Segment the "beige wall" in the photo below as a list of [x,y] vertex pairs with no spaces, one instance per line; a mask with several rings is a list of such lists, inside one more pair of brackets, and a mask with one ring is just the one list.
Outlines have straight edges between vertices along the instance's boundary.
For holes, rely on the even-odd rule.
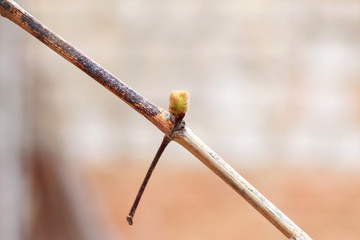
[[[139,92],[163,108],[167,108],[168,94],[172,89],[187,89],[192,95],[191,107],[186,119],[191,128],[206,142],[229,161],[240,166],[267,166],[276,165],[307,166],[360,167],[360,2],[351,0],[339,1],[288,1],[282,0],[260,1],[193,1],[143,1],[137,0],[107,1],[68,1],[36,0],[28,8],[32,14]],[[27,48],[24,58],[32,68],[32,79],[36,88],[36,127],[44,130],[38,140],[71,162],[129,161],[129,157],[149,162],[161,140],[162,134],[142,117],[98,84],[30,36],[24,34]],[[177,160],[181,164],[190,164],[195,160],[173,143],[166,156],[168,162]]]

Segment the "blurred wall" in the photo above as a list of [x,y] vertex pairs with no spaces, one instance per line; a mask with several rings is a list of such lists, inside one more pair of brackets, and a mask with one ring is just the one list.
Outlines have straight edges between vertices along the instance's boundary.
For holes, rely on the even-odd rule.
[[23,174],[23,156],[25,145],[24,125],[25,121],[24,112],[24,85],[27,80],[24,57],[24,43],[26,42],[23,38],[25,34],[22,34],[14,28],[14,24],[0,17],[0,214],[0,239],[6,239],[10,240],[23,239],[23,233],[25,223],[28,219],[26,218],[24,213],[29,205],[26,180]]
[[[34,0],[29,12],[154,103],[166,109],[169,92],[174,89],[185,89],[191,92],[192,102],[186,120],[195,133],[232,164],[251,167],[276,166],[332,167],[359,168],[360,153],[360,2],[355,0],[333,1],[286,0],[230,1],[211,1],[207,0],[175,1],[108,0],[104,1],[84,0],[70,1]],[[34,103],[36,126],[44,130],[38,140],[70,163],[100,163],[110,161],[150,161],[163,135],[146,120],[101,86],[32,37],[25,36],[26,55],[22,57],[32,63],[32,77],[36,87],[36,96],[42,101]],[[195,160],[177,145],[173,143],[166,154],[167,162],[176,161],[180,164],[190,164]]]

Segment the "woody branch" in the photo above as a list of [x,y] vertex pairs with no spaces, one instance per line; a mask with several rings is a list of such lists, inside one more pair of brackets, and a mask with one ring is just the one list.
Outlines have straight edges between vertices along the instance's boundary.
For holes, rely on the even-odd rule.
[[183,122],[181,127],[175,133],[171,135],[171,130],[174,126],[169,113],[149,101],[90,58],[77,49],[28,13],[15,2],[11,0],[0,0],[0,14],[21,27],[57,53],[76,66],[113,93],[137,111],[151,122],[166,135],[170,137],[188,150],[228,184],[276,227],[288,238],[295,239],[312,239],[268,200],[219,156],[202,141],[196,136],[192,132]]

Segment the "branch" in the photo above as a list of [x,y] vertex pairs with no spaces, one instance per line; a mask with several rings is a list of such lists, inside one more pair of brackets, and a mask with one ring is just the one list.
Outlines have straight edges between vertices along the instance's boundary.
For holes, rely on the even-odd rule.
[[153,123],[158,128],[167,135],[170,134],[173,124],[170,119],[169,113],[147,100],[93,60],[84,54],[36,19],[29,14],[16,3],[16,2],[8,0],[0,0],[0,14],[15,23],[35,37],[64,58],[79,68],[116,95]]
[[132,89],[94,61],[88,57],[58,35],[29,14],[16,3],[11,0],[0,0],[0,14],[4,17],[15,23],[38,39],[57,53],[79,68],[116,95],[150,121],[160,130],[166,135],[170,137],[188,150],[228,184],[276,227],[288,238],[295,239],[311,239],[308,235],[287,217],[221,158],[203,142],[197,137],[192,132],[183,122],[178,130],[171,136],[171,131],[174,124],[170,118],[170,114],[164,110],[155,105]]

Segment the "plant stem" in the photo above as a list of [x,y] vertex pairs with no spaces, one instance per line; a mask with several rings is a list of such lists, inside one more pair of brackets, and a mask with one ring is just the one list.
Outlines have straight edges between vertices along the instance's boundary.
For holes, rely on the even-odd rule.
[[247,181],[200,139],[183,123],[180,129],[172,135],[173,139],[189,151],[229,185],[247,201],[259,212],[284,234],[287,238],[302,239],[312,239],[302,230],[284,214],[258,191]]
[[153,171],[161,156],[163,152],[167,146],[171,141],[171,139],[165,135],[161,144],[151,164],[143,181],[137,195],[129,214],[127,217],[127,220],[130,226],[131,225],[133,224],[133,219],[135,212],[140,200],[142,195],[149,180]]
[[193,134],[191,130],[182,123],[182,128],[177,129],[171,135],[174,124],[170,119],[169,113],[160,108],[146,99],[122,82],[108,71],[74,47],[29,14],[12,0],[0,0],[0,14],[18,25],[22,28],[27,31],[53,50],[86,73],[116,95],[149,120],[167,136],[177,142],[188,150],[228,184],[254,207],[258,211],[265,217],[288,238],[297,239],[312,239],[262,195],[230,166],[203,142]]

